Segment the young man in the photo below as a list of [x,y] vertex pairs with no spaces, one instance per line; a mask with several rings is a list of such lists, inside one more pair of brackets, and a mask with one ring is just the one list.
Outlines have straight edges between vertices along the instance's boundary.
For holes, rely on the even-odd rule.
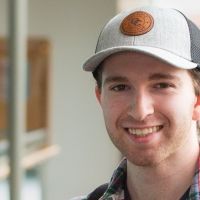
[[172,9],[163,9],[152,7],[143,7],[138,9],[124,12],[113,18],[104,28],[99,37],[95,54],[87,60],[83,66],[84,70],[92,72],[97,82],[96,95],[103,111],[107,131],[112,141],[125,157],[114,173],[110,183],[99,188],[83,199],[120,200],[126,199],[137,200],[200,200],[200,179],[199,172],[200,164],[197,120],[200,120],[200,41],[200,30],[179,11]]

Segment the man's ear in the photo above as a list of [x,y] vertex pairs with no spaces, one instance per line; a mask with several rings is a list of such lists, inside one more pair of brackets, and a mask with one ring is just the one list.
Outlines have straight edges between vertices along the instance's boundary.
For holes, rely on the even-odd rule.
[[96,84],[95,91],[96,97],[99,103],[101,104],[101,90]]
[[197,96],[197,98],[193,113],[193,115],[192,119],[195,120],[200,120],[200,96]]

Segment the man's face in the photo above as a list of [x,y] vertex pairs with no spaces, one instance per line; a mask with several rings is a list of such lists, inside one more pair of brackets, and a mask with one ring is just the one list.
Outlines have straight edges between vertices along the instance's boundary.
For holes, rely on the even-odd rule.
[[102,85],[101,90],[96,86],[96,94],[103,111],[106,127],[109,135],[112,141],[119,150],[126,156],[128,160],[137,165],[142,166],[155,165],[165,160],[171,156],[176,154],[181,149],[186,149],[190,148],[192,141],[197,141],[196,126],[196,121],[198,117],[197,104],[196,106],[197,98],[195,95],[191,77],[186,70],[173,67],[156,59],[149,56],[138,53],[133,53],[127,52],[113,55],[106,59],[103,64],[102,79]]

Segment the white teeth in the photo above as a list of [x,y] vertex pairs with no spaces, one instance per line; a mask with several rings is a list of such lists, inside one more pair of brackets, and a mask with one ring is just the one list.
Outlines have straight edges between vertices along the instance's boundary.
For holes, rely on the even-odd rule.
[[152,133],[155,132],[159,131],[161,128],[161,126],[155,126],[150,128],[138,129],[130,128],[128,129],[129,133],[135,135],[140,136],[144,136]]

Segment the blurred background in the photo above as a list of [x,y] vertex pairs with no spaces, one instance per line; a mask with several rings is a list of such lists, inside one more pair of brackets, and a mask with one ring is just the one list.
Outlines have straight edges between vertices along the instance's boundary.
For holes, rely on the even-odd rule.
[[[169,0],[167,1],[161,0],[60,0],[27,0],[28,7],[27,14],[28,59],[27,88],[27,93],[26,132],[24,135],[24,146],[22,186],[22,200],[66,200],[76,196],[89,193],[100,184],[108,182],[113,172],[121,158],[120,154],[111,143],[106,132],[100,107],[95,99],[94,90],[95,83],[91,74],[82,71],[82,63],[94,52],[98,35],[105,23],[116,14],[123,10],[146,5],[177,8],[198,24],[200,26],[200,4],[199,0]],[[5,0],[0,0],[0,200],[9,200],[9,167],[7,159],[8,143],[6,132],[6,91],[7,87],[6,68],[7,57],[6,52],[6,40],[8,32],[8,2]]]

